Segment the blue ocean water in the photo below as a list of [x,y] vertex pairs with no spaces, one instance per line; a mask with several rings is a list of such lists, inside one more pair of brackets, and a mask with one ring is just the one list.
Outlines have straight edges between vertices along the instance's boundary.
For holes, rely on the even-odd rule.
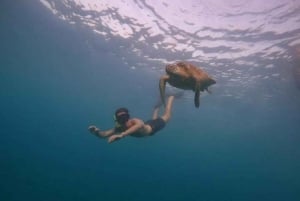
[[[250,86],[239,80],[251,80],[244,71],[239,75],[243,77],[232,85],[227,83],[227,79],[237,79],[236,75],[220,76],[222,69],[206,69],[217,78],[218,83],[212,87],[213,94],[202,96],[200,110],[193,107],[192,92],[186,92],[186,98],[175,100],[172,119],[166,128],[152,137],[140,139],[127,137],[115,143],[111,144],[90,134],[86,128],[92,123],[104,129],[113,126],[112,114],[117,107],[124,106],[129,108],[132,115],[147,120],[158,97],[157,81],[163,72],[160,68],[150,72],[146,68],[129,68],[127,63],[140,63],[139,57],[129,56],[123,52],[112,53],[121,44],[125,46],[135,41],[114,40],[110,41],[100,39],[84,27],[71,25],[59,19],[39,3],[34,1],[11,1],[7,0],[0,3],[1,47],[0,96],[1,135],[0,195],[2,201],[35,200],[106,200],[144,200],[179,201],[184,200],[207,201],[264,200],[262,201],[300,200],[300,150],[299,146],[300,116],[300,91],[295,84],[290,68],[298,64],[289,60],[274,59],[274,68],[283,78],[266,79]],[[262,78],[268,76],[268,69],[255,69]],[[233,70],[239,71],[241,66],[231,66]],[[173,54],[165,54],[170,58]],[[122,58],[126,56],[126,64]]]

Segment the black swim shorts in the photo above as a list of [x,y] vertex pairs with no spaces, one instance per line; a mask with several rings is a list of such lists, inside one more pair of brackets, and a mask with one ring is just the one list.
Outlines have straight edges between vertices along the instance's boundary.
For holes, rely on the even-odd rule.
[[153,120],[148,120],[148,121],[144,123],[146,124],[150,126],[151,126],[152,130],[153,131],[149,134],[152,135],[158,131],[164,128],[166,124],[166,123],[162,118],[158,118]]

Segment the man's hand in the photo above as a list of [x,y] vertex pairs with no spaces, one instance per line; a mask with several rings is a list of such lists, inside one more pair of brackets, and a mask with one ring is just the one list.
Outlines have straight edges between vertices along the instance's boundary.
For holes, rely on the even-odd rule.
[[99,135],[98,134],[100,130],[100,129],[93,125],[88,127],[89,132],[90,132],[95,135]]
[[123,137],[120,133],[120,135],[113,135],[108,138],[108,143],[111,143],[118,140],[122,138]]

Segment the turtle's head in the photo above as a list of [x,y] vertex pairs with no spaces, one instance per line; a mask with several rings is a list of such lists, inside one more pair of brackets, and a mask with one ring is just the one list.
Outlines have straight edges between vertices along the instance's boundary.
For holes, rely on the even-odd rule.
[[216,82],[214,79],[210,78],[207,83],[208,87],[209,86],[217,83]]
[[203,91],[204,89],[207,90],[209,86],[214,85],[212,84],[216,84],[216,81],[213,79],[209,77],[208,78],[203,84],[202,89]]
[[170,75],[177,75],[181,74],[182,70],[182,68],[176,64],[167,64],[165,70],[166,68],[166,73]]

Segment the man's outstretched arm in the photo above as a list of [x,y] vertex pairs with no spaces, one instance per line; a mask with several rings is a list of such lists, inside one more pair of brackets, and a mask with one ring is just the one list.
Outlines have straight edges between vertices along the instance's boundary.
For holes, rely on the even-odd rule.
[[134,123],[134,125],[130,127],[130,128],[125,131],[120,133],[121,134],[115,134],[110,136],[108,140],[109,143],[111,143],[122,138],[131,134],[134,133],[138,132],[138,130],[143,126],[144,122],[138,119],[135,119],[131,121],[135,122]]
[[115,129],[113,128],[114,129],[110,129],[105,131],[101,131],[100,129],[93,125],[92,125],[88,127],[88,129],[90,132],[98,137],[104,138],[112,135],[115,134]]

